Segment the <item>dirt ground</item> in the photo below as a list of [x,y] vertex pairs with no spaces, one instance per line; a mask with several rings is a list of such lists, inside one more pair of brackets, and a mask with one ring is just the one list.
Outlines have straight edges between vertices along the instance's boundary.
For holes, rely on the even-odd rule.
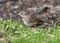
[[[32,14],[36,14],[37,15],[36,13],[38,13],[39,12],[39,10],[38,11],[35,11],[35,9],[34,8],[38,8],[39,9],[39,7],[43,7],[43,5],[47,4],[47,5],[52,5],[53,7],[50,6],[51,8],[49,8],[56,12],[52,14],[52,13],[51,14],[50,13],[48,15],[44,14],[42,15],[42,18],[44,18],[43,21],[46,22],[48,21],[48,23],[47,24],[49,25],[49,22],[51,25],[52,23],[50,23],[50,20],[52,20],[52,19],[50,19],[50,18],[55,17],[53,19],[55,22],[59,22],[60,21],[60,18],[58,16],[60,16],[59,14],[60,14],[60,12],[59,12],[60,10],[57,10],[55,9],[56,6],[58,6],[59,7],[60,6],[60,0],[0,0],[0,20],[2,20],[2,19],[5,20],[5,19],[10,19],[11,18],[12,20],[15,20],[15,21],[22,21],[20,16],[18,15],[19,12],[24,11],[27,12],[28,14],[31,14],[32,13]],[[29,11],[29,10],[27,10],[28,8],[32,8],[34,11],[31,10]],[[46,19],[47,17],[48,19]],[[57,8],[60,9],[60,8]],[[53,8],[55,8],[53,9]],[[49,18],[49,17],[51,17]],[[49,7],[49,6],[48,7]],[[56,10],[56,11],[55,10]],[[57,15],[56,15],[57,14]],[[45,16],[44,15],[45,15]],[[45,18],[44,17],[45,17]],[[58,17],[58,18],[57,18]]]

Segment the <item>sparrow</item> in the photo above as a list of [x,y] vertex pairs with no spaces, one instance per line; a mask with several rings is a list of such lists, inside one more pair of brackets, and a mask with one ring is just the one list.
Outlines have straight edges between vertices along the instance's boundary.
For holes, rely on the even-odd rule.
[[[32,13],[28,14],[27,12],[23,11],[22,11],[18,14],[22,19],[23,23],[27,26],[31,26],[29,27],[33,26],[36,26],[37,24],[41,25],[39,24],[43,24],[46,19],[49,20],[47,19],[52,17],[48,15],[50,15],[49,12],[52,13],[50,11],[53,6],[50,7],[49,5],[44,5],[43,8],[40,9],[39,7],[37,11],[39,12],[37,13]],[[30,12],[32,9],[35,10],[32,8],[33,9],[29,8]],[[45,20],[44,21],[44,19],[45,19]]]
[[30,27],[35,26],[42,23],[43,22],[39,19],[35,18],[35,16],[34,15],[30,15],[25,12],[26,11],[22,11],[18,14],[22,19],[22,20],[25,25]]

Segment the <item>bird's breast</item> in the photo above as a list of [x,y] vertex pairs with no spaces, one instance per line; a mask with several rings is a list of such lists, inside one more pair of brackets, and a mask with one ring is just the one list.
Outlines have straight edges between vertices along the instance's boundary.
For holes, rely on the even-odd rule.
[[23,19],[23,23],[27,26],[32,26],[31,22]]

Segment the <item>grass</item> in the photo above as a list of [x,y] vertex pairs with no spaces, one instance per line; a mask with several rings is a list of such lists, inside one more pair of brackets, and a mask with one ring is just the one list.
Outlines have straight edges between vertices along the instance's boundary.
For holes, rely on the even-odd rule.
[[4,20],[0,21],[0,32],[2,29],[5,39],[6,37],[6,40],[1,42],[0,40],[0,43],[60,43],[60,29],[56,28],[50,28],[49,30],[47,29],[43,29],[31,28],[27,27],[21,23],[12,21],[13,20]]

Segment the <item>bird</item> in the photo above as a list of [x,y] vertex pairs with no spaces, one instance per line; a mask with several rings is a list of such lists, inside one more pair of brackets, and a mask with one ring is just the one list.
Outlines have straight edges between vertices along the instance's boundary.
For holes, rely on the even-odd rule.
[[[48,7],[44,7],[41,9],[40,10],[41,7],[37,9],[37,12],[31,13],[31,11],[29,15],[29,13],[25,11],[21,11],[18,15],[22,18],[22,20],[25,25],[30,27],[35,26],[42,24],[43,24],[43,21],[39,18],[42,18],[42,15],[41,14],[47,12]],[[33,9],[29,8],[32,9],[30,11]],[[43,15],[44,15],[45,14],[43,14]]]
[[[50,11],[47,10],[51,10],[52,7],[48,6],[49,5],[45,5],[41,8],[40,6],[37,10],[39,12],[33,13],[28,14],[26,11],[22,11],[18,14],[22,19],[22,20],[25,25],[30,27],[39,25],[44,23],[44,20],[43,20],[45,17],[45,20],[49,18],[50,18],[49,13]],[[42,18],[43,18],[43,19],[42,20]]]
[[30,27],[35,26],[42,23],[42,22],[44,22],[39,19],[35,18],[35,16],[34,15],[30,15],[25,12],[26,11],[22,11],[18,14],[22,19],[22,20],[25,25]]

